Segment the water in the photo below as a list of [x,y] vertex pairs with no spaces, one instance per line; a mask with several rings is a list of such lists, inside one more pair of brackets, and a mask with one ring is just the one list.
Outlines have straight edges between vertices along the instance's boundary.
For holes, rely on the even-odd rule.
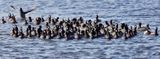
[[[13,25],[8,23],[6,24],[0,24],[0,55],[0,59],[12,59],[10,58],[17,59],[160,59],[160,36],[155,37],[153,36],[145,36],[140,34],[135,37],[130,39],[126,41],[125,40],[120,38],[118,39],[114,39],[110,41],[100,38],[92,40],[87,39],[79,40],[72,40],[68,41],[55,39],[49,41],[47,40],[41,40],[36,38],[34,39],[24,39],[14,38],[8,35],[8,34],[11,29]],[[158,0],[99,0],[67,0],[15,0],[17,1],[9,0],[0,0],[0,16],[7,16],[9,12],[10,13],[14,13],[19,19],[19,16],[18,9],[14,10],[9,6],[12,5],[16,7],[14,8],[18,8],[22,7],[25,10],[36,8],[36,10],[26,15],[29,16],[35,16],[33,17],[39,16],[46,17],[51,14],[54,18],[58,16],[62,18],[66,18],[70,17],[70,18],[82,16],[87,20],[91,19],[94,20],[96,15],[98,14],[102,20],[108,20],[112,19],[115,22],[121,23],[124,22],[130,25],[134,25],[138,23],[139,22],[141,22],[145,24],[150,24],[151,28],[154,29],[156,27],[160,28],[160,6],[160,1]],[[22,26],[21,22],[18,26]]]

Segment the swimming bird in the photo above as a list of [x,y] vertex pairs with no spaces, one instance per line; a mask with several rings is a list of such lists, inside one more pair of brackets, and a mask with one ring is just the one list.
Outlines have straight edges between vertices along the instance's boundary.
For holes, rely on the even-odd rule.
[[28,25],[27,29],[26,30],[25,36],[27,37],[31,37],[31,27],[32,29],[31,25]]
[[81,33],[78,32],[74,33],[74,39],[75,39],[79,40],[80,38],[80,34]]
[[32,18],[30,17],[28,17],[30,24],[32,22]]
[[37,36],[40,37],[43,31],[42,32],[42,27],[41,24],[37,30]]
[[91,30],[86,32],[88,32],[89,39],[94,39],[94,30],[92,28]]
[[145,31],[150,30],[149,24],[147,24],[147,25],[142,27],[142,23],[139,23],[138,28],[137,27],[138,31]]
[[103,28],[100,29],[100,34],[103,35],[105,34],[105,29]]
[[156,27],[155,32],[154,36],[155,35],[156,36],[160,35],[158,33],[158,27]]
[[118,33],[119,32],[115,31],[111,33],[112,38],[117,39],[118,37]]
[[11,33],[10,32],[11,36],[15,37],[19,37],[18,36],[16,33],[15,28],[12,28]]
[[35,37],[37,34],[35,28],[36,27],[32,27],[31,32],[31,37]]
[[40,38],[42,39],[46,39],[46,31],[44,30],[41,35]]
[[2,19],[1,23],[4,24],[7,22],[5,20],[3,16],[2,18],[1,21]]
[[12,29],[11,34],[13,37],[18,37],[18,28],[16,24],[15,27]]
[[109,23],[110,26],[115,26],[113,24],[113,20],[110,20]]
[[127,33],[124,33],[123,37],[122,38],[126,40],[128,39]]
[[152,32],[149,30],[144,31],[144,34],[147,35],[153,35],[158,36],[159,35],[158,32],[158,28],[157,26],[154,32]]
[[137,33],[137,26],[135,25],[133,31],[135,36]]
[[28,25],[28,23],[26,19],[24,25]]
[[109,26],[109,25],[108,21],[105,21],[105,25],[108,26]]
[[14,24],[17,23],[15,15],[10,15],[9,17],[9,21]]
[[69,31],[65,31],[64,36],[65,39],[68,40],[70,39]]
[[20,29],[19,36],[21,39],[25,38],[25,36],[23,32],[22,27]]
[[100,20],[98,15],[96,15],[96,19],[95,22],[97,23],[102,21]]
[[45,28],[46,32],[46,39],[51,39],[51,31],[49,27],[46,29]]
[[104,35],[106,39],[111,40],[112,38],[112,36],[109,31],[105,31],[105,35]]
[[46,22],[45,24],[46,28],[50,28],[49,23],[50,22]]
[[46,21],[46,23],[47,21],[50,25],[51,21],[52,18],[50,14]]
[[80,25],[81,24],[85,22],[84,21],[83,17],[79,17],[78,21]]
[[36,17],[35,21],[34,21],[36,25],[42,24],[41,23],[41,18],[40,17]]

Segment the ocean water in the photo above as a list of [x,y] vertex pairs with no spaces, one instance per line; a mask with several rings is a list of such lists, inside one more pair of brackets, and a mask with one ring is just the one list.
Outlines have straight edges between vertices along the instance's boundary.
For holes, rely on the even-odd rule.
[[[14,38],[9,35],[10,31],[13,26],[12,24],[8,23],[4,24],[0,24],[0,59],[160,59],[160,36],[149,36],[141,35],[144,33],[139,33],[136,37],[129,39],[126,42],[123,38],[115,39],[108,41],[107,39],[99,38],[91,40],[87,39],[77,40],[70,40],[68,41],[56,39],[48,40],[44,40],[36,38],[30,38],[24,39]],[[152,30],[154,30],[157,26],[160,30],[160,0],[0,0],[0,17],[6,16],[10,13],[14,13],[18,19],[19,17],[19,8],[21,7],[25,10],[27,10],[35,8],[36,10],[26,15],[29,16],[35,17],[39,16],[46,17],[49,15],[52,15],[52,17],[68,18],[78,17],[82,16],[85,20],[89,20],[90,19],[94,20],[96,15],[98,14],[99,15],[101,20],[111,20],[111,19],[115,22],[120,23],[124,22],[132,26],[133,25],[138,24],[136,23],[141,22],[144,24],[150,24]],[[25,27],[21,21],[20,23],[16,24],[19,26],[23,26]],[[10,7],[11,5],[15,7],[15,10]]]

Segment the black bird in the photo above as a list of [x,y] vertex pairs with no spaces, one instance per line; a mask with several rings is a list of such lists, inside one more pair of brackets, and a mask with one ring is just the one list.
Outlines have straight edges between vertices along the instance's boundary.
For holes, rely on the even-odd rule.
[[39,38],[42,33],[43,32],[41,28],[43,27],[41,26],[40,25],[38,29],[37,30],[37,34]]
[[5,24],[6,22],[3,16],[2,18],[2,24]]
[[24,9],[20,8],[20,16],[22,20],[25,20],[26,18],[26,14],[34,10],[34,9],[29,10],[25,12],[25,11],[22,10]]
[[32,19],[33,18],[29,17],[29,22],[32,22]]

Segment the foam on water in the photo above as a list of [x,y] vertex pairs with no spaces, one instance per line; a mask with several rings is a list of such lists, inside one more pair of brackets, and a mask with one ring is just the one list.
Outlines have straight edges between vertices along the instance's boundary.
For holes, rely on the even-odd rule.
[[[9,24],[0,24],[0,59],[8,59],[12,58],[23,59],[80,59],[132,59],[160,59],[160,36],[155,37],[153,36],[145,36],[140,34],[137,36],[126,41],[125,40],[120,38],[118,39],[114,39],[110,41],[100,38],[92,40],[87,39],[79,40],[72,40],[68,41],[55,39],[49,40],[41,40],[37,38],[25,39],[14,38],[9,35],[8,35],[13,25]],[[38,16],[42,16],[47,17],[45,16],[51,15],[54,17],[58,16],[62,18],[66,18],[70,17],[70,18],[82,16],[87,20],[91,19],[94,20],[96,15],[98,14],[102,20],[108,20],[113,19],[113,21],[120,23],[124,22],[130,25],[134,25],[138,23],[136,22],[141,22],[146,24],[150,23],[152,30],[156,27],[160,28],[160,6],[160,1],[158,0],[100,0],[102,1],[96,0],[14,0],[16,1],[10,0],[0,0],[0,16],[7,16],[9,12],[10,13],[14,13],[19,19],[19,16],[18,9],[14,10],[9,6],[12,5],[16,7],[14,8],[18,8],[22,7],[25,10],[36,8],[36,10],[28,14],[27,16],[31,16],[35,17]],[[21,22],[18,26],[22,26]]]

